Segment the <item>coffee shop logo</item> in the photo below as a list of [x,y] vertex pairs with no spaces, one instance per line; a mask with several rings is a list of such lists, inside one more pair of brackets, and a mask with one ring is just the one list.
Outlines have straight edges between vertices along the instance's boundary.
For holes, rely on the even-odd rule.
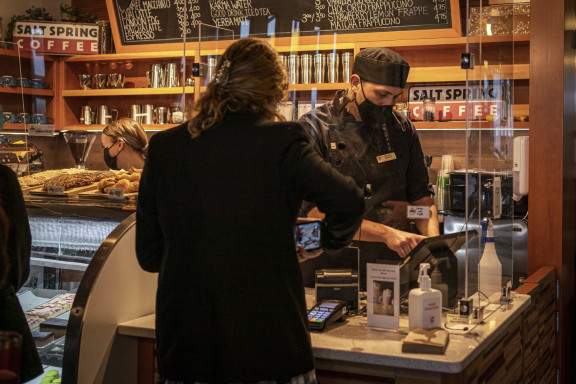
[[66,23],[52,22],[33,21],[29,22],[18,22],[15,27],[13,40],[22,51],[34,51],[38,53],[57,54],[68,54],[72,55],[81,54],[98,54],[98,26],[90,24]]
[[491,82],[486,84],[470,84],[440,85],[436,86],[424,85],[413,86],[409,88],[409,103],[410,119],[414,121],[424,120],[424,99],[428,100],[433,99],[435,104],[435,116],[433,121],[443,121],[464,120],[468,119],[475,120],[486,120],[488,116],[501,117],[503,113],[503,105],[506,105],[506,84],[497,82]]

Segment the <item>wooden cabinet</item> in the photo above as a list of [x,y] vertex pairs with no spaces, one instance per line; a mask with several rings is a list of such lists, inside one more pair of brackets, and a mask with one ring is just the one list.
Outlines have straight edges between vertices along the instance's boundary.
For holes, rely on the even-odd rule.
[[[147,73],[153,64],[167,65],[171,63],[176,63],[178,69],[182,69],[182,52],[159,52],[155,53],[130,54],[126,55],[115,54],[90,56],[75,56],[64,59],[60,68],[60,75],[63,87],[61,96],[62,102],[60,113],[62,117],[62,124],[61,129],[72,130],[102,130],[104,125],[97,124],[84,124],[80,117],[83,106],[89,106],[96,110],[101,104],[118,111],[119,117],[130,117],[131,105],[149,105],[170,108],[173,101],[181,104],[186,96],[193,97],[195,92],[194,87],[183,87],[184,81],[181,71],[179,78],[180,87],[172,87],[152,88],[148,87]],[[81,89],[79,76],[85,74],[93,77],[97,74],[111,75],[116,73],[122,74],[124,79],[122,88],[108,88],[97,89],[94,80],[91,89]],[[176,124],[143,124],[146,130],[165,129],[176,126]],[[186,69],[187,74],[191,75],[191,62]]]
[[[58,58],[27,53],[19,53],[13,50],[0,49],[0,76],[11,76],[16,80],[23,78],[30,80],[38,79],[44,81],[47,89],[17,86],[0,85],[0,102],[4,112],[9,112],[17,115],[21,113],[36,114],[43,114],[51,118],[56,118],[57,105],[59,101],[56,96],[60,86],[57,74],[57,64]],[[26,125],[22,123],[5,123],[4,130],[24,130]]]

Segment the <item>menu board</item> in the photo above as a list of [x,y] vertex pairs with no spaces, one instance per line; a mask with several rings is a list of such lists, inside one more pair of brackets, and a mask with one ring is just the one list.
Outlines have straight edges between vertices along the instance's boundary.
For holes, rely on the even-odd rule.
[[297,34],[301,36],[394,31],[429,29],[452,29],[452,11],[450,2],[455,0],[110,0],[112,4],[122,45],[162,44],[182,42],[184,37],[191,42],[199,41],[199,29],[202,24],[216,26],[221,28],[210,28],[202,27],[202,40],[216,40],[225,37],[235,39],[248,36],[259,37],[282,37]]

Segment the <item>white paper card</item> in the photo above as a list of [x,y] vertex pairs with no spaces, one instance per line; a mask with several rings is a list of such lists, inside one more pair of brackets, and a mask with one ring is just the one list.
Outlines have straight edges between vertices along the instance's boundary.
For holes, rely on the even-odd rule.
[[379,264],[367,263],[367,326],[394,329],[399,329],[400,307],[400,266],[391,264]]
[[430,218],[430,207],[428,206],[418,206],[408,205],[407,208],[407,218],[410,219],[426,219]]

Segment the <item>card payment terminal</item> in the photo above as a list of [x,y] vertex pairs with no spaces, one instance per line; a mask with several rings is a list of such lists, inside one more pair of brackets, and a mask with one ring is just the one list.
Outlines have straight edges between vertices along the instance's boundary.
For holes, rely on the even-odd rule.
[[347,309],[346,302],[338,300],[324,300],[313,307],[308,313],[309,330],[323,331],[327,325],[339,320],[345,320],[347,316]]

